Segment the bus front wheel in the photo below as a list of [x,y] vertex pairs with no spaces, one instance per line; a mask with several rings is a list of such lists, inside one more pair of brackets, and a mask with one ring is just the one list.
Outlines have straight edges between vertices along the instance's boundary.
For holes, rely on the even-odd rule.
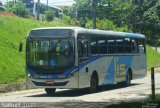
[[93,74],[91,77],[89,91],[89,93],[95,93],[97,91],[98,85],[98,79],[96,74]]
[[56,90],[56,88],[45,88],[45,90],[48,96],[49,95],[54,95]]

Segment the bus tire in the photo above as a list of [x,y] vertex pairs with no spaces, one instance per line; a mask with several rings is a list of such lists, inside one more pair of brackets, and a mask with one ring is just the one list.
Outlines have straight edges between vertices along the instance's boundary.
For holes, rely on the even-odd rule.
[[90,82],[89,93],[95,93],[97,91],[98,85],[98,76],[96,74],[92,74]]
[[131,70],[128,70],[126,76],[126,80],[122,82],[118,82],[118,84],[117,82],[118,86],[122,87],[126,87],[131,85],[132,74]]
[[131,72],[129,70],[126,75],[125,87],[126,86],[130,86],[131,84]]
[[46,94],[49,95],[54,95],[56,90],[56,88],[45,88]]

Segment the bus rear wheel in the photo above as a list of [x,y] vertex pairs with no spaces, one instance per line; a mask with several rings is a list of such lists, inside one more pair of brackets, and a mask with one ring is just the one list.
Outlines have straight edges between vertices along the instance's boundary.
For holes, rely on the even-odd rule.
[[126,87],[131,85],[131,73],[129,72],[127,72],[126,76],[126,80],[122,82],[118,82],[118,85],[121,87]]
[[97,91],[98,85],[98,79],[96,75],[94,73],[91,77],[89,91],[89,93],[95,93]]
[[131,84],[131,73],[129,72],[127,72],[125,85],[128,86],[132,85]]
[[45,88],[45,90],[48,96],[49,95],[54,95],[56,90],[56,88]]

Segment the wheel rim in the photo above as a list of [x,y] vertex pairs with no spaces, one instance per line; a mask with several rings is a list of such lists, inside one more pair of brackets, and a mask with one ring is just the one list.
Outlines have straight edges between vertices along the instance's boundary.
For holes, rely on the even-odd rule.
[[131,81],[130,80],[130,75],[128,73],[126,78],[128,79],[126,79],[127,85],[130,85]]
[[96,89],[97,83],[95,79],[94,78],[92,79],[91,88]]
[[90,89],[91,94],[92,93],[96,91],[97,87],[97,81],[95,77],[93,75],[91,78]]

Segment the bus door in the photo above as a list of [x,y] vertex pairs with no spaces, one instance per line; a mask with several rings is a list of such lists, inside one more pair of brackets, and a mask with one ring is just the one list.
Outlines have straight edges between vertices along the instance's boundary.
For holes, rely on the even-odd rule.
[[122,61],[124,61],[122,56],[118,56],[118,55],[114,57],[114,81],[117,82],[121,82],[126,80],[126,74],[125,63]]
[[85,37],[87,36],[81,35],[83,36],[79,36],[78,41],[78,64],[79,64],[78,66],[79,70],[78,68],[79,72],[79,88],[87,87],[88,86],[87,83],[89,79],[88,77],[90,76],[88,74],[89,70],[89,66],[88,68],[89,59],[88,61],[89,57],[89,49],[88,45],[89,43],[87,38]]
[[[116,53],[114,57],[114,81],[117,82],[121,82],[126,80],[126,61],[127,63],[125,54],[126,50],[130,51],[129,50],[128,46],[126,46],[125,41],[125,39],[121,38],[116,38],[116,42],[115,40],[116,44]],[[129,44],[129,42],[126,43]]]

